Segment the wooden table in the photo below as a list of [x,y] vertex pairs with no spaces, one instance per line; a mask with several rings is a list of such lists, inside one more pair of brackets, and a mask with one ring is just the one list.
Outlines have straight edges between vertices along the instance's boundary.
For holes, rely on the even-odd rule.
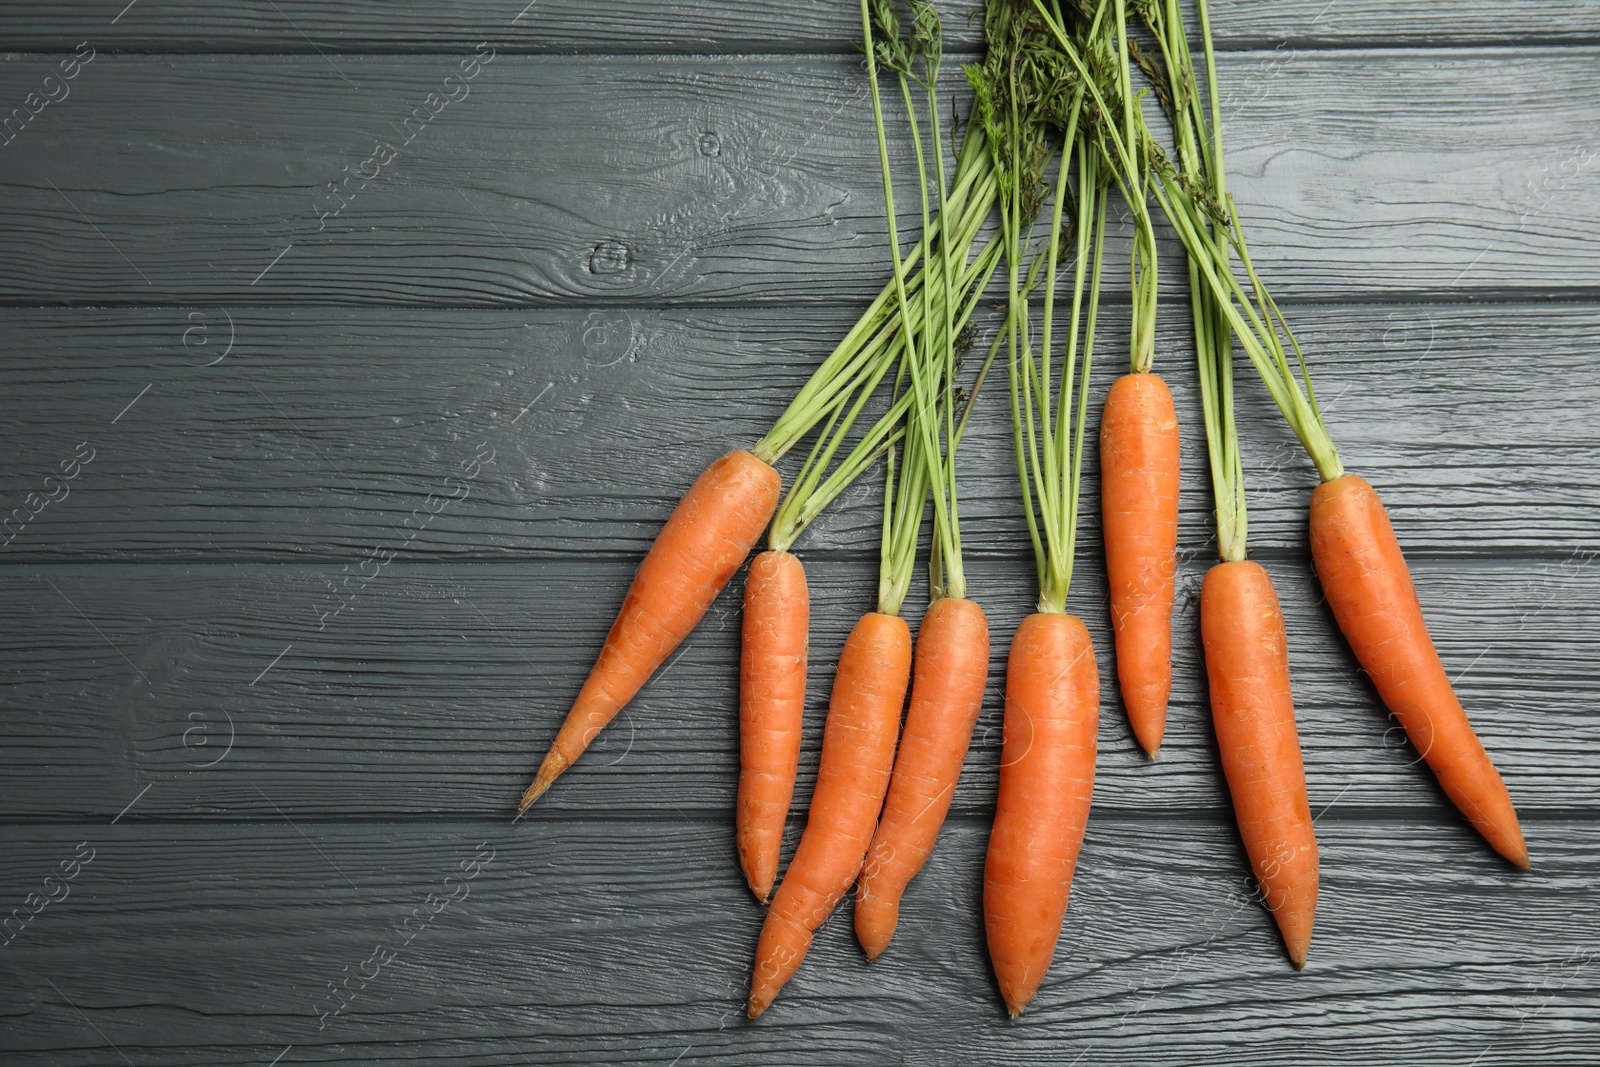
[[[1600,1062],[1600,713],[1600,245],[1600,3],[1326,0],[1215,4],[1231,180],[1265,273],[1305,343],[1336,441],[1388,500],[1440,650],[1522,813],[1536,871],[1511,871],[1452,812],[1343,646],[1310,571],[1303,517],[1315,473],[1252,382],[1244,406],[1252,547],[1283,595],[1324,885],[1310,966],[1295,974],[1249,887],[1211,737],[1196,639],[1197,584],[1213,554],[1181,265],[1168,238],[1158,356],[1186,424],[1176,692],[1159,762],[1138,754],[1114,693],[1095,508],[1089,507],[1073,604],[1095,634],[1106,684],[1094,813],[1055,966],[1028,1014],[1006,1022],[987,965],[980,918],[981,860],[995,788],[1004,640],[1034,597],[1000,389],[981,407],[962,457],[970,580],[998,635],[990,698],[936,858],[911,888],[894,948],[869,969],[839,917],[766,1018],[740,1019],[761,914],[731,859],[738,596],[725,595],[683,651],[525,821],[509,815],[609,624],[630,571],[682,488],[714,453],[752,442],[885,278],[884,222],[852,4],[393,2],[116,0],[6,6],[0,159],[0,511],[13,516],[0,557],[0,905],[13,916],[0,957],[0,1059],[7,1065],[389,1064],[1571,1064]],[[858,487],[802,541],[814,593],[812,699],[792,839],[812,784],[832,656],[874,591],[876,490]],[[1114,257],[1098,382],[1117,372],[1127,295]],[[978,36],[950,7],[950,49],[970,59]]]

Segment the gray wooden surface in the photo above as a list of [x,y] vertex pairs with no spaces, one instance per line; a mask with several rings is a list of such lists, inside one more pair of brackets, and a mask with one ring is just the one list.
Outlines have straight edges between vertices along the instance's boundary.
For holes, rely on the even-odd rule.
[[[1074,604],[1094,632],[1106,681],[1094,815],[1055,967],[1027,1016],[1005,1021],[987,967],[978,905],[999,738],[1000,639],[988,705],[935,860],[911,888],[894,948],[869,969],[842,913],[773,1010],[754,1026],[739,1017],[760,916],[731,859],[737,598],[725,596],[671,666],[520,825],[509,814],[608,624],[634,563],[684,485],[718,451],[751,443],[883,279],[882,207],[850,4],[574,3],[97,2],[0,4],[0,117],[86,41],[95,57],[0,149],[0,515],[59,496],[0,541],[0,915],[61,893],[0,946],[0,1062],[7,1064],[968,1064],[1600,1064],[1600,679],[1600,379],[1592,342],[1600,328],[1600,5],[1326,0],[1215,3],[1233,182],[1258,258],[1312,355],[1336,441],[1388,499],[1440,650],[1523,815],[1536,871],[1513,873],[1470,834],[1382,711],[1320,603],[1302,528],[1314,472],[1254,388],[1244,435],[1255,549],[1283,596],[1324,885],[1310,965],[1292,973],[1249,890],[1211,739],[1195,632],[1195,594],[1212,551],[1184,302],[1164,304],[1158,358],[1187,424],[1176,683],[1167,743],[1153,765],[1138,754],[1114,695],[1095,509],[1087,513]],[[1004,636],[1030,608],[1031,582],[998,391],[980,411],[962,458],[972,590]],[[815,601],[811,704],[791,844],[813,779],[832,656],[873,590],[874,492],[854,491],[803,540]],[[472,91],[406,137],[403,121],[486,41]],[[326,186],[369,157],[378,138],[400,151],[336,216]],[[477,457],[470,493],[417,527],[414,510]],[[1123,298],[1113,284],[1098,382],[1117,373]],[[971,51],[977,36],[950,5],[951,47]],[[394,555],[374,580],[343,584],[378,552]]]

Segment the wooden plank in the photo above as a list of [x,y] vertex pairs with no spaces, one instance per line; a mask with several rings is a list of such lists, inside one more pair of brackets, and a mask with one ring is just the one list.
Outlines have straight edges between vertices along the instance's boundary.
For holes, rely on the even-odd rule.
[[[293,817],[504,814],[506,818],[580,685],[624,590],[633,565],[572,560],[462,566],[393,563],[368,585],[335,592],[345,573],[330,565],[9,566],[0,596],[9,627],[0,642],[9,683],[0,749],[0,809],[21,816],[114,815],[149,786],[130,818],[261,818],[264,789]],[[1600,685],[1592,666],[1600,648],[1600,568],[1592,557],[1579,562],[1455,561],[1417,563],[1414,575],[1442,656],[1522,811],[1600,810],[1600,767],[1583,755],[1600,745]],[[694,636],[529,817],[558,820],[575,814],[731,812],[737,773],[738,596],[726,592]],[[1353,664],[1304,562],[1268,561],[1285,607],[1310,796],[1315,806],[1448,811],[1447,802]],[[1071,604],[1088,622],[1099,652],[1102,698],[1097,804],[1129,812],[1223,811],[1228,804],[1215,756],[1197,639],[1197,591],[1208,560],[1184,562],[1175,624],[1174,699],[1160,760],[1150,763],[1131,739],[1115,691],[1103,578],[1098,567],[1080,566]],[[970,563],[970,591],[987,609],[995,637],[988,698],[955,802],[961,812],[988,812],[996,786],[1004,665],[1009,638],[1036,598],[1030,561],[1019,556]],[[851,625],[872,605],[873,565],[811,560],[813,669],[796,810],[810,797],[834,659]]]
[[[1093,817],[1056,962],[1027,1016],[1008,1023],[993,992],[979,917],[984,821],[956,821],[907,895],[896,943],[871,969],[863,965],[845,909],[824,928],[799,974],[759,1024],[739,1019],[761,915],[730,860],[725,823],[612,821],[507,827],[502,821],[397,827],[269,821],[221,827],[121,826],[0,827],[9,861],[0,877],[6,900],[20,900],[84,842],[95,851],[61,903],[48,906],[0,956],[7,1025],[0,1038],[8,1065],[118,1063],[113,1046],[137,1064],[286,1063],[548,1064],[773,1062],[802,1065],[985,1063],[1271,1064],[1312,1059],[1337,1063],[1590,1062],[1600,1051],[1593,1022],[1600,831],[1593,822],[1548,823],[1535,874],[1521,876],[1431,819],[1319,822],[1323,882],[1310,964],[1299,974],[1286,964],[1268,915],[1250,899],[1233,827],[1195,818],[1123,820]],[[439,913],[407,940],[399,928],[432,895]],[[353,999],[335,1016],[327,985],[350,974]],[[366,965],[380,943],[393,954],[388,963]]]
[[[624,4],[599,8],[573,0],[541,0],[534,4],[459,0],[446,10],[426,3],[349,0],[333,5],[312,0],[245,0],[220,7],[191,0],[144,0],[113,22],[104,5],[78,0],[8,11],[7,46],[20,50],[70,50],[86,37],[109,51],[313,53],[319,48],[334,52],[429,52],[491,40],[504,52],[599,53],[848,52],[861,35],[854,4],[785,4],[765,0],[729,5],[700,0]],[[1555,8],[1525,0],[1512,0],[1489,7],[1439,0],[1397,7],[1372,0],[1288,0],[1270,5],[1235,0],[1210,4],[1218,47],[1235,49],[1267,42],[1292,41],[1296,47],[1564,43],[1593,43],[1600,7],[1588,0]],[[966,18],[971,5],[940,2],[948,47],[972,49],[980,45],[981,25]]]
[[[862,298],[882,282],[885,257],[876,155],[861,72],[848,57],[581,58],[500,55],[453,91],[465,98],[413,114],[468,58],[347,57],[334,68],[321,56],[155,58],[104,53],[78,73],[69,98],[46,108],[7,145],[0,189],[0,301],[13,304],[636,305],[680,301],[795,305]],[[1223,69],[1233,188],[1251,224],[1252,252],[1281,299],[1417,298],[1600,293],[1600,266],[1589,252],[1600,233],[1600,168],[1594,167],[1590,103],[1600,95],[1595,48],[1307,53],[1265,78],[1259,53],[1237,53]],[[0,99],[24,99],[55,66],[52,56],[0,67]]]
[[[751,446],[853,317],[850,311],[543,310],[536,313],[370,310],[156,309],[1,311],[0,391],[11,401],[0,437],[9,461],[0,473],[0,505],[13,522],[0,537],[0,561],[330,559],[353,566],[377,549],[408,560],[513,560],[607,554],[636,560],[697,470],[722,449]],[[1593,546],[1600,397],[1590,354],[1600,311],[1594,304],[1303,306],[1289,312],[1312,359],[1330,423],[1349,466],[1380,486],[1412,556],[1519,554],[1559,559]],[[1303,554],[1306,500],[1316,475],[1258,385],[1249,384],[1242,428],[1257,550]],[[964,535],[969,553],[1012,555],[1024,544],[1002,377],[978,409],[962,459]],[[1208,551],[1211,512],[1188,327],[1181,305],[1168,306],[1161,327],[1158,365],[1174,388],[1185,433],[1182,545],[1193,554]],[[863,485],[805,535],[806,551],[865,556],[876,550],[877,499]],[[412,515],[478,455],[493,453],[465,493],[436,514]],[[1098,381],[1118,373],[1125,317],[1107,314]],[[40,504],[82,444],[93,457],[56,503]],[[1536,336],[1539,374],[1507,374],[1505,357]],[[1097,484],[1091,452],[1083,543],[1098,544]]]

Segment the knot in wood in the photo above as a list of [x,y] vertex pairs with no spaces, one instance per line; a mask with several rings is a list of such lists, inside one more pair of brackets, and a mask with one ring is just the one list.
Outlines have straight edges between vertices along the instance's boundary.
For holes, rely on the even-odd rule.
[[601,275],[623,273],[631,263],[631,251],[627,245],[615,239],[607,239],[597,244],[592,251],[589,261],[589,269],[591,273]]

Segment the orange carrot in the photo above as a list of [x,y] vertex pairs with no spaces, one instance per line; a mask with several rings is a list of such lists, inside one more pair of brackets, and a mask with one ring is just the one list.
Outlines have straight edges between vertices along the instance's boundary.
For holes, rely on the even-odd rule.
[[1346,474],[1320,484],[1312,496],[1310,524],[1311,546],[1316,569],[1338,624],[1385,703],[1434,772],[1447,795],[1497,852],[1520,868],[1530,869],[1529,855],[1512,802],[1503,781],[1472,728],[1431,641],[1411,577],[1384,506],[1374,489],[1359,476]]
[[1179,430],[1171,393],[1161,378],[1151,373],[1132,373],[1119,378],[1108,391],[1101,427],[1102,517],[1118,673],[1123,700],[1136,740],[1154,758],[1162,740],[1171,685],[1171,618],[1174,606],[1179,488]]
[[1285,628],[1279,602],[1267,572],[1253,561],[1214,564],[1202,582],[1201,624],[1214,726],[1240,833],[1267,906],[1276,921],[1295,967],[1304,967],[1312,931],[1319,881],[1319,863],[1293,709]]
[[1012,1017],[1018,1016],[1035,994],[1051,962],[1062,925],[1089,812],[1094,777],[1099,707],[1099,677],[1091,639],[1081,620],[1071,615],[1037,613],[1026,618],[1016,632],[1009,655],[999,790],[985,867],[984,906],[987,942],[1002,996]]
[[990,649],[987,620],[983,610],[973,601],[944,596],[928,607],[917,636],[911,698],[884,808],[870,847],[859,884],[855,908],[855,929],[870,962],[888,946],[896,927],[902,894],[929,856],[947,814],[981,708],[986,685]]
[[518,808],[525,811],[577,758],[696,625],[727,581],[745,560],[777,507],[780,481],[777,471],[750,453],[737,449],[712,462],[685,494],[641,564],[597,660]]
[[736,838],[741,867],[753,892],[764,903],[769,899],[776,876],[783,833],[797,773],[806,687],[809,605],[805,571],[798,558],[784,551],[767,551],[753,559],[746,579],[740,680],[740,741],[741,763],[736,814]]
[[900,715],[910,677],[912,653],[909,628],[898,616],[872,611],[855,625],[840,655],[824,735],[820,766],[806,827],[794,857],[768,911],[758,943],[747,1013],[752,1020],[761,1014],[800,965],[810,945],[813,931],[821,926],[859,874],[891,775]]

